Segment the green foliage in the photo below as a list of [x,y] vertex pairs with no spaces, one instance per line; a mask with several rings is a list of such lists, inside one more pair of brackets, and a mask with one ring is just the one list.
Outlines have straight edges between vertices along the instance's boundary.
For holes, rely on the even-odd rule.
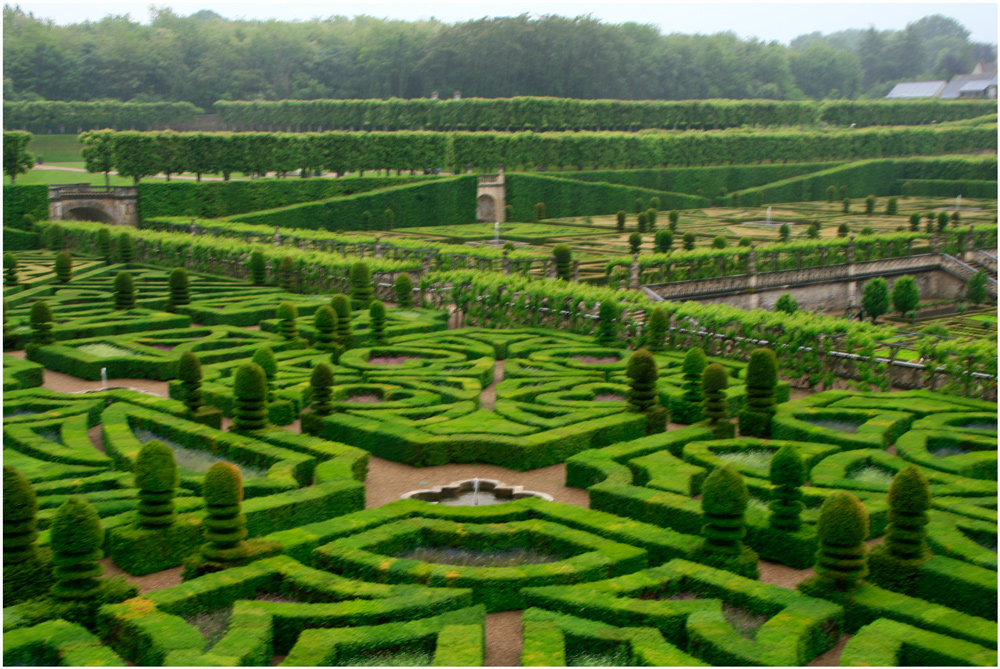
[[656,232],[657,209],[651,206],[646,212],[646,218],[647,228],[649,232]]
[[704,539],[693,554],[694,559],[708,563],[715,567],[730,570],[750,578],[757,578],[756,556],[743,545],[742,540],[746,533],[744,515],[749,497],[748,491],[742,476],[729,465],[712,470],[702,485],[702,513],[704,521],[701,532]]
[[32,154],[26,148],[34,137],[31,133],[20,131],[3,131],[3,162],[4,174],[11,178],[11,185],[15,184],[17,176],[30,170],[35,165],[35,160]]
[[746,392],[747,396],[746,407],[739,415],[740,433],[745,436],[770,437],[770,421],[775,411],[776,397],[776,388],[778,380],[776,355],[771,349],[759,348],[751,352],[745,375]]
[[121,232],[118,237],[118,254],[120,262],[126,264],[133,262],[134,257],[132,240],[131,236],[126,232]]
[[688,251],[694,250],[696,242],[696,235],[692,232],[686,232],[683,236],[683,248]]
[[928,480],[916,465],[909,465],[896,473],[890,486],[888,497],[889,511],[885,542],[873,549],[869,559],[872,580],[883,586],[897,591],[908,592],[916,586],[921,567],[931,556],[927,543],[928,512],[931,504],[931,495]]
[[619,308],[614,302],[608,301],[602,301],[598,310],[597,339],[597,344],[604,346],[614,345],[617,341],[618,326],[617,321],[619,313]]
[[986,283],[987,276],[985,270],[981,269],[970,278],[966,286],[966,299],[977,305],[985,302],[987,298]]
[[89,600],[94,598],[100,590],[99,578],[104,569],[97,561],[103,557],[104,530],[97,512],[89,502],[79,497],[71,497],[56,510],[50,527],[51,543],[56,582],[51,592],[57,600]]
[[36,539],[37,535],[37,503],[35,491],[29,481],[17,468],[5,464],[3,468],[4,485],[3,494],[3,560],[5,566],[21,563],[37,559]]
[[380,301],[374,300],[370,303],[369,311],[372,340],[375,344],[383,344],[387,341],[386,334],[386,310],[385,305]]
[[828,203],[833,203],[836,198],[836,187],[832,184],[827,187],[827,199]]
[[937,214],[937,226],[938,232],[943,232],[946,228],[949,221],[949,215],[945,212],[942,211]]
[[98,242],[98,251],[101,257],[105,259],[108,263],[112,262],[113,256],[112,240],[110,230],[106,227],[102,227],[98,232],[97,238]]
[[4,286],[14,286],[18,285],[18,278],[17,274],[18,262],[16,256],[12,253],[5,253],[3,257],[4,271]]
[[266,281],[266,261],[263,252],[256,250],[251,253],[249,263],[249,268],[252,282],[256,285],[264,285]]
[[702,378],[703,372],[707,365],[707,357],[702,349],[696,347],[688,350],[682,364],[684,399],[689,402],[700,403],[702,399]]
[[669,225],[670,230],[676,232],[679,220],[679,211],[675,210],[671,210],[668,215]]
[[657,230],[655,237],[655,249],[657,253],[669,253],[672,249],[674,238],[673,233],[669,230]]
[[544,202],[537,202],[535,206],[534,212],[534,216],[533,221],[537,223],[545,218],[546,211],[546,207]]
[[238,368],[234,376],[234,400],[233,423],[230,429],[239,432],[247,432],[265,429],[268,425],[267,412],[268,385],[265,372],[259,365],[253,362],[247,362]]
[[298,331],[297,324],[298,310],[294,304],[286,301],[279,304],[276,310],[276,318],[279,319],[278,328],[279,334],[287,341],[298,339]]
[[66,251],[60,251],[55,258],[55,272],[60,283],[68,283],[72,277],[72,256]]
[[39,300],[33,303],[29,318],[32,331],[31,345],[36,346],[45,346],[54,342],[54,337],[52,332],[53,324],[53,316],[47,302],[43,300]]
[[351,303],[347,296],[342,294],[336,294],[332,296],[330,305],[336,314],[338,327],[337,334],[337,341],[345,350],[353,348],[354,342],[353,329],[351,320],[352,318]]
[[751,238],[745,236],[740,238],[738,243],[739,247],[750,247],[753,243]]
[[865,541],[869,535],[869,517],[866,509],[859,499],[849,492],[838,490],[829,495],[821,506],[817,526],[819,549],[817,553],[816,575],[838,590],[850,589],[866,578],[868,571]]
[[361,224],[360,229],[365,231],[369,231],[373,229],[372,223],[373,217],[371,211],[366,210],[361,213]]
[[180,356],[178,377],[184,390],[183,400],[191,415],[197,414],[201,406],[203,396],[201,387],[202,377],[201,360],[192,352],[186,351]]
[[779,240],[783,242],[787,242],[789,238],[790,234],[790,226],[786,223],[782,223],[779,229]]
[[630,356],[626,366],[626,375],[629,380],[628,403],[633,411],[644,412],[659,404],[659,397],[656,386],[659,375],[656,361],[652,353],[644,349],[639,349]]
[[401,272],[396,276],[394,288],[399,308],[407,309],[412,306],[413,295],[413,283],[409,274],[405,272]]
[[920,294],[918,285],[913,276],[905,275],[895,280],[891,294],[891,299],[894,309],[902,315],[915,310],[918,306],[920,302]]
[[330,403],[332,396],[332,387],[334,383],[334,376],[332,368],[327,363],[319,363],[314,367],[310,377],[311,397],[311,403],[312,413],[318,416],[324,416],[332,413],[332,407]]
[[187,270],[182,267],[177,267],[172,270],[169,276],[169,285],[170,293],[168,303],[168,311],[175,311],[178,306],[190,304],[191,300],[191,294]]
[[207,516],[203,522],[206,543],[202,546],[201,555],[207,563],[223,568],[236,564],[247,555],[248,549],[245,539],[247,535],[246,518],[242,513],[241,506],[244,494],[241,474],[236,466],[227,462],[217,462],[211,466],[205,475],[203,489]]
[[764,193],[760,190],[756,190],[753,192],[754,200],[753,206],[758,208],[763,206],[764,202]]
[[649,314],[645,332],[646,336],[645,348],[655,353],[664,349],[665,345],[665,339],[669,324],[669,317],[665,310],[661,307],[657,306],[652,309]]
[[842,238],[847,236],[850,232],[850,226],[846,223],[842,223],[838,225],[838,237]]
[[808,238],[813,239],[818,239],[820,234],[819,231],[819,227],[815,224],[811,224],[807,229],[806,233]]
[[640,212],[637,217],[637,233],[640,234],[647,232],[648,222],[648,217],[646,212]]
[[640,232],[632,232],[629,237],[628,240],[630,252],[632,254],[639,254],[642,241],[642,236]]
[[353,308],[362,309],[367,308],[370,304],[373,298],[374,292],[372,285],[372,278],[370,268],[368,264],[363,262],[357,262],[352,265],[350,273],[351,287],[351,299]]
[[798,304],[794,297],[789,293],[785,293],[780,295],[775,303],[774,310],[789,314],[793,314],[798,311]]
[[725,236],[719,235],[714,238],[712,244],[713,248],[722,249],[726,248],[727,244],[727,240]]
[[159,529],[172,525],[176,517],[174,500],[175,490],[179,482],[178,470],[172,449],[160,441],[152,440],[142,446],[135,460],[135,485],[139,490],[139,502],[137,508],[137,521],[140,526],[150,529]]
[[898,211],[898,198],[894,196],[888,198],[886,205],[886,209],[885,213],[888,215],[896,215]]
[[556,277],[567,282],[572,279],[572,251],[569,245],[563,244],[557,244],[553,249],[552,253],[555,259],[556,271]]
[[866,215],[873,215],[876,203],[875,195],[871,194],[865,198],[865,211]]
[[315,311],[313,319],[313,324],[316,331],[316,337],[312,347],[322,351],[331,351],[337,344],[337,328],[338,322],[337,315],[329,305],[322,305]]
[[842,201],[842,213],[846,214],[849,213],[851,203],[849,198],[844,198]]
[[278,285],[283,291],[294,293],[299,291],[299,277],[294,258],[290,256],[284,256],[280,261],[278,267]]
[[272,349],[267,345],[256,350],[250,361],[260,366],[264,372],[268,382],[269,391],[268,392],[268,399],[273,401],[273,382],[278,372],[278,364]]
[[867,315],[871,317],[873,324],[877,318],[888,311],[889,303],[889,294],[888,285],[885,279],[881,277],[876,277],[867,282],[864,289],[862,299],[862,305]]
[[800,515],[803,509],[801,486],[806,482],[806,471],[800,454],[794,446],[785,444],[775,453],[770,462],[770,482],[774,486],[771,491],[769,506],[771,513],[769,520],[770,526],[776,529],[792,532],[797,531],[801,526]]
[[114,282],[114,309],[126,311],[136,308],[136,291],[134,281],[130,273],[125,271],[117,273]]
[[729,417],[729,409],[725,392],[728,386],[728,373],[722,365],[717,363],[713,363],[706,366],[702,373],[701,385],[703,397],[702,405],[704,414],[713,425],[725,420]]
[[915,232],[919,231],[920,218],[920,214],[917,212],[912,212],[909,217],[909,226],[911,231]]
[[623,233],[625,231],[626,219],[626,213],[624,209],[619,209],[616,215],[616,228],[619,233]]
[[392,230],[395,226],[395,214],[391,208],[387,208],[383,213],[383,229],[387,231]]

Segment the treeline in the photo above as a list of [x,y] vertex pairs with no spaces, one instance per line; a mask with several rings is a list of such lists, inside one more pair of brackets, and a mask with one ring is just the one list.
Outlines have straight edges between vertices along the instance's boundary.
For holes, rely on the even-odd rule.
[[3,123],[5,128],[61,134],[74,134],[86,130],[108,128],[127,130],[147,130],[159,125],[177,124],[191,121],[204,111],[188,102],[166,102],[146,103],[124,102],[113,100],[64,102],[60,101],[28,101],[12,102],[4,100],[3,105]]
[[807,132],[730,130],[707,133],[681,133],[646,131],[640,133],[426,132],[222,133],[129,132],[93,131],[80,135],[88,172],[114,171],[136,179],[161,173],[221,173],[227,178],[232,173],[258,174],[302,171],[303,177],[320,170],[340,173],[380,169],[463,172],[468,167],[492,169],[503,163],[508,169],[591,168],[635,168],[753,164],[765,162],[802,162],[955,153],[997,149],[997,125],[890,128]]
[[666,101],[584,100],[557,98],[520,97],[505,99],[468,99],[443,101],[426,99],[398,100],[218,101],[212,106],[225,122],[250,130],[331,130],[430,130],[441,131],[482,130],[505,131],[629,131],[643,129],[720,129],[744,126],[785,126],[821,124],[866,126],[881,125],[915,125],[975,118],[998,111],[994,100],[946,101],[835,101],[705,100]]
[[[436,90],[445,99],[460,91],[463,97],[494,98],[545,96],[599,100],[773,99],[785,100],[883,97],[899,79],[946,79],[971,70],[979,60],[995,61],[995,45],[972,43],[968,30],[950,18],[932,15],[895,31],[864,30],[846,41],[837,34],[805,36],[790,46],[722,33],[711,35],[662,34],[654,24],[610,24],[588,17],[533,16],[499,17],[445,24],[435,20],[413,22],[342,16],[296,22],[229,20],[207,10],[183,18],[166,8],[153,9],[151,20],[144,24],[125,15],[62,26],[9,4],[4,7],[4,96],[6,100],[77,100],[186,101],[207,110],[216,100],[427,98]],[[708,6],[705,25],[712,25]]]

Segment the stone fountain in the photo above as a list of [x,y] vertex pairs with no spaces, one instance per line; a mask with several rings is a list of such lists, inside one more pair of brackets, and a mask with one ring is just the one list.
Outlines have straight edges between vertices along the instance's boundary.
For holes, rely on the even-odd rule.
[[497,480],[474,477],[475,478],[453,482],[449,484],[408,492],[402,495],[400,499],[415,499],[452,506],[481,506],[499,504],[528,497],[536,497],[553,502],[553,496],[541,492],[524,490],[522,486],[511,486]]

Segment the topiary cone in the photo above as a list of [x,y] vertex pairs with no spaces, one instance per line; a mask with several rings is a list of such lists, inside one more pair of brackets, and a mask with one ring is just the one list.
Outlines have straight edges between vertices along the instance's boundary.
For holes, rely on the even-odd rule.
[[865,541],[869,535],[869,519],[867,511],[858,498],[845,491],[835,491],[821,505],[817,526],[819,541],[816,566],[816,575],[841,590],[850,588],[868,576]]
[[324,305],[318,308],[314,314],[313,322],[316,333],[316,338],[313,344],[313,348],[322,351],[331,351],[336,344],[338,319],[336,314],[330,306]]
[[174,501],[175,491],[179,481],[178,470],[172,448],[159,441],[153,440],[143,445],[135,460],[135,485],[139,490],[139,502],[137,509],[139,525],[150,529],[159,529],[171,525],[176,518]]
[[887,498],[889,506],[887,534],[885,544],[891,554],[898,559],[911,562],[920,563],[926,561],[930,556],[926,540],[926,528],[931,500],[931,495],[928,480],[916,465],[909,465],[901,470],[894,476]]
[[311,393],[311,402],[312,412],[317,415],[324,416],[332,413],[332,407],[330,403],[332,396],[332,388],[334,381],[334,376],[332,368],[327,363],[319,363],[314,368],[310,379]]
[[386,340],[386,310],[385,305],[380,301],[374,300],[370,302],[369,312],[372,338],[375,344],[383,344]]
[[276,310],[276,318],[279,319],[278,328],[278,332],[284,339],[289,340],[297,339],[298,335],[297,324],[296,320],[298,316],[297,309],[293,303],[285,301],[279,304]]
[[702,403],[704,415],[714,424],[729,418],[727,401],[725,391],[728,386],[728,374],[725,368],[716,362],[705,367],[702,374],[702,391],[704,398]]
[[657,389],[658,371],[656,360],[650,352],[644,349],[639,349],[630,356],[626,366],[626,375],[629,380],[628,402],[632,410],[643,412],[659,404],[659,397]]
[[203,522],[204,534],[207,543],[202,546],[201,554],[207,561],[225,564],[238,561],[246,557],[248,552],[247,546],[244,540],[247,535],[245,516],[241,512],[241,503],[243,499],[243,490],[242,479],[239,469],[233,464],[226,462],[217,462],[210,467],[204,476],[203,493],[207,515]]
[[771,513],[769,523],[772,528],[788,531],[797,531],[801,526],[800,515],[803,509],[801,486],[806,482],[805,470],[799,451],[789,444],[779,449],[772,458],[770,465],[770,481],[774,487],[771,491],[769,506]]
[[27,478],[15,467],[8,465],[3,466],[3,559],[5,565],[24,562],[36,558],[37,518],[37,499],[33,488]]
[[233,423],[230,429],[234,431],[251,431],[264,429],[268,426],[267,415],[267,400],[268,390],[265,372],[257,363],[249,362],[242,365],[238,368],[234,376],[234,408]]
[[65,600],[86,600],[94,598],[100,590],[99,578],[103,573],[103,568],[97,561],[104,557],[102,549],[104,532],[98,513],[90,503],[78,497],[72,497],[56,510],[50,527],[51,543],[53,554],[52,560],[56,581],[52,589],[53,598]]

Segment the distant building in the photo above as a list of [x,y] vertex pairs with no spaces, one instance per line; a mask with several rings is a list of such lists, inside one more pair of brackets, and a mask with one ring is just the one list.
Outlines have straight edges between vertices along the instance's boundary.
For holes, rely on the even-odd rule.
[[938,97],[947,85],[947,81],[941,80],[939,81],[915,82],[902,82],[897,84],[886,97],[888,99],[902,99],[933,98]]
[[902,82],[896,85],[885,99],[914,99],[921,98],[958,99],[997,99],[997,71],[996,64],[987,64],[981,60],[969,75],[957,75],[949,82],[939,81],[917,82]]

